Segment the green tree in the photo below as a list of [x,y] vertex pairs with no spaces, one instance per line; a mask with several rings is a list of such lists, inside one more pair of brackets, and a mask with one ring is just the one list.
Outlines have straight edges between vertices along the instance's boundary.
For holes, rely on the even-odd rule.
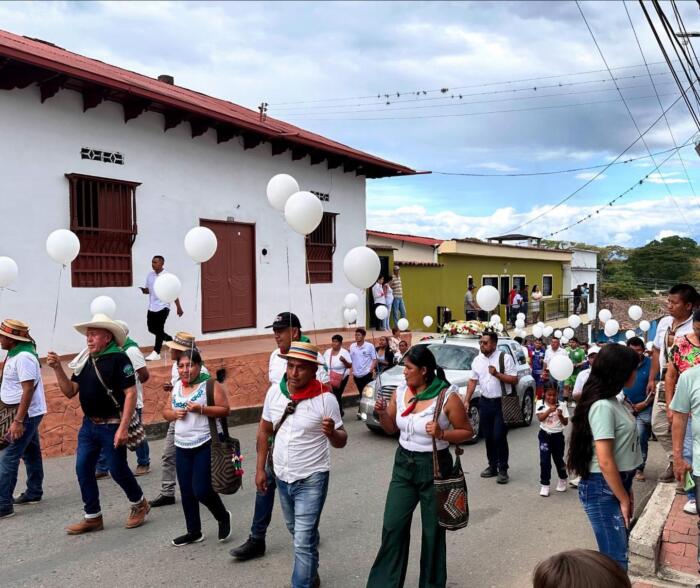
[[637,278],[642,278],[646,281],[652,278],[657,280],[661,283],[680,282],[687,282],[691,280],[694,273],[696,260],[700,255],[700,249],[694,239],[677,236],[672,236],[659,240],[654,240],[643,246],[630,251],[627,263],[632,274]]

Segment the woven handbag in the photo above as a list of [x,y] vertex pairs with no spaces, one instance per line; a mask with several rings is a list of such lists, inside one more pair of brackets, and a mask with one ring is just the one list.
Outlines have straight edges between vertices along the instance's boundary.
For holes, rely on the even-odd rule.
[[[504,423],[508,426],[516,426],[524,424],[524,416],[521,403],[514,385],[510,385],[510,393],[506,389],[506,384],[500,381],[502,395],[501,400]],[[499,357],[499,371],[501,374],[505,373],[505,355],[502,351]]]
[[[433,456],[434,486],[439,527],[452,531],[466,527],[469,520],[468,492],[466,480],[461,465],[460,456],[464,451],[457,445],[455,450],[456,458],[451,471],[447,477],[443,478],[439,467],[436,441],[433,436]],[[442,389],[438,398],[433,422],[437,423],[440,414],[444,403],[446,389]]]
[[5,448],[10,444],[11,440],[9,434],[10,428],[18,412],[19,404],[13,405],[4,404],[0,400],[0,450]]
[[[208,418],[211,436],[211,481],[213,490],[218,493],[228,495],[236,493],[242,486],[242,477],[236,467],[234,458],[240,458],[240,443],[238,439],[230,437],[226,418]],[[207,406],[214,406],[214,379],[208,379],[206,383]],[[221,425],[222,435],[218,434],[216,423],[217,419]]]

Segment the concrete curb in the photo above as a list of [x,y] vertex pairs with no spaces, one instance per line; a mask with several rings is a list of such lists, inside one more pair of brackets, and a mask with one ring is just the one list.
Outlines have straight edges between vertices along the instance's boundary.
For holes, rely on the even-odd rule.
[[656,487],[630,535],[629,542],[629,571],[631,575],[649,578],[657,578],[657,572],[659,565],[659,552],[664,526],[675,497],[675,484],[668,484],[660,483]]
[[697,586],[698,582],[698,577],[678,571],[666,566],[661,566],[658,572],[658,576],[664,580],[669,582],[671,586]]

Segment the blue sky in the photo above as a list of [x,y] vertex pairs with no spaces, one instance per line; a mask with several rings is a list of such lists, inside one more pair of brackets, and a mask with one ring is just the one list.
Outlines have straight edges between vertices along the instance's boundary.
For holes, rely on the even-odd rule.
[[[263,100],[269,102],[271,115],[419,170],[479,173],[544,171],[594,165],[611,161],[639,137],[574,2],[382,3],[170,3],[166,2],[0,3],[0,28],[48,40],[68,49],[149,75],[171,73],[178,84],[254,108]],[[655,237],[678,234],[696,237],[700,220],[700,160],[691,145],[682,151],[690,181],[676,156],[655,173],[651,158],[612,167],[562,206],[548,212],[551,206],[584,184],[592,172],[519,178],[481,178],[437,175],[368,181],[368,227],[443,237],[489,236],[513,229],[546,212],[518,230],[541,237],[589,214],[650,173],[655,174],[615,205],[557,237],[599,244],[637,245]],[[661,112],[622,2],[584,2],[582,8],[640,129],[645,131]],[[636,1],[626,4],[665,109],[679,96]],[[696,129],[682,100],[667,115],[678,144],[694,137]],[[674,147],[664,119],[644,137],[652,153]],[[695,3],[679,3],[688,30],[700,30],[700,14]],[[640,140],[623,158],[648,154]]]

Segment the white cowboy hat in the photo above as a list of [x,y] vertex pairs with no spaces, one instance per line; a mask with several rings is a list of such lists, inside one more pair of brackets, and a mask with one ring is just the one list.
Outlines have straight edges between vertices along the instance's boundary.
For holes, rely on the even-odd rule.
[[91,328],[98,329],[103,329],[108,331],[112,334],[117,345],[122,346],[126,340],[127,336],[123,328],[123,327],[106,315],[101,313],[98,313],[93,316],[89,322],[75,324],[74,327],[78,332],[84,335],[87,334],[87,330]]

